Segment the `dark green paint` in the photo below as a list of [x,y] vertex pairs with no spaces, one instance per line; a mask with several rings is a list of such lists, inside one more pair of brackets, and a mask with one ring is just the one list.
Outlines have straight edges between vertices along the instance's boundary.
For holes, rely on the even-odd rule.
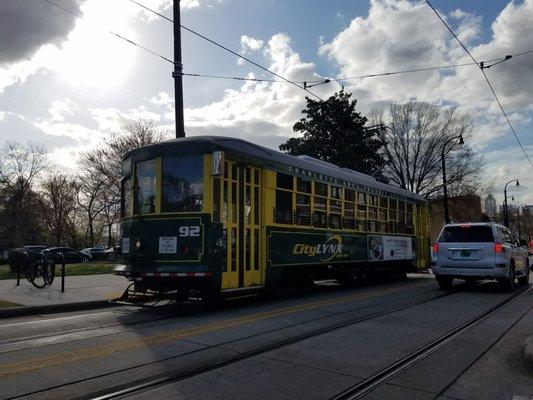
[[367,261],[368,256],[367,249],[367,240],[366,235],[354,235],[315,232],[317,233],[309,233],[289,231],[282,231],[270,230],[267,236],[268,260],[268,266],[287,265],[324,264],[344,262],[348,262]]

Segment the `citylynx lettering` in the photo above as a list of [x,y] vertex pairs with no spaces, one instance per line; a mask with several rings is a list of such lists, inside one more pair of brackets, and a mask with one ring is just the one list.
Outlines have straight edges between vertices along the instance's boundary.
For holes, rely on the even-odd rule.
[[311,245],[303,243],[298,243],[294,245],[293,250],[293,255],[306,255],[312,257],[319,256],[322,261],[328,261],[343,255],[342,251],[343,251],[344,246],[342,243],[342,238],[339,236],[335,236],[328,239],[324,244],[315,244]]
[[337,254],[342,252],[344,245],[340,244],[328,244],[308,245],[299,243],[295,245],[293,249],[293,254],[297,255],[301,255],[303,254],[311,256],[327,254],[331,255],[332,254]]

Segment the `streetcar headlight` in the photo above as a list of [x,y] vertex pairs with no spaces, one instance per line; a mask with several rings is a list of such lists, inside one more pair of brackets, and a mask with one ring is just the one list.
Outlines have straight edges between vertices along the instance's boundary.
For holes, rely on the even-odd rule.
[[135,251],[139,251],[141,248],[141,242],[139,238],[136,238],[134,242],[134,247]]

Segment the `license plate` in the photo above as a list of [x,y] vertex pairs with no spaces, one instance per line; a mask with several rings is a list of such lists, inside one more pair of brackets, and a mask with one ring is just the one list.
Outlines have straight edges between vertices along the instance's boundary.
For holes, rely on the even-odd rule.
[[471,256],[471,252],[469,251],[460,251],[460,257],[469,257]]

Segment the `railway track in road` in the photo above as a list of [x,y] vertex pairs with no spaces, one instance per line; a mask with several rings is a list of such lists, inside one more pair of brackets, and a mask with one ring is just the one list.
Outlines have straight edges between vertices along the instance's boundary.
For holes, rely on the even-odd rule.
[[[79,398],[88,399],[113,399],[124,398],[173,383],[182,381],[232,365],[277,349],[346,327],[400,311],[449,296],[457,293],[457,291],[448,292],[435,295],[435,290],[427,290],[399,298],[357,307],[330,314],[261,332],[241,338],[234,339],[193,351],[199,353],[211,349],[237,343],[255,336],[266,335],[308,323],[333,317],[367,308],[382,307],[403,300],[403,304],[384,308],[378,311],[354,318],[346,319],[341,322],[327,325],[320,329],[315,329],[281,340],[233,355],[224,356],[223,359],[209,364],[205,363],[201,366],[195,365],[186,366],[181,369],[155,376],[151,376],[120,384],[106,390],[92,392]],[[334,399],[353,399],[362,397],[377,387],[445,345],[470,328],[529,290],[513,293],[506,299],[412,353],[361,382],[338,394]],[[63,384],[24,394],[28,395],[53,394],[55,390],[72,386],[78,384],[85,384],[91,381],[96,383],[99,378],[107,377],[141,367],[147,367],[167,360],[167,358],[155,361],[73,382]],[[168,357],[168,360],[181,357],[177,355]]]
[[[153,375],[143,380],[138,380],[122,386],[117,386],[110,392],[99,392],[84,396],[82,398],[114,398],[146,388],[184,379],[226,366],[269,351],[344,327],[399,311],[454,294],[454,292],[445,293],[439,292],[427,284],[420,285],[405,285],[372,292],[365,292],[338,298],[333,298],[270,311],[259,315],[266,318],[286,315],[295,312],[308,310],[341,303],[348,301],[376,297],[383,294],[401,294],[404,289],[429,287],[421,291],[366,305],[358,305],[342,311],[328,313],[328,314],[268,330],[244,337],[230,340],[187,353],[189,354],[223,346],[262,335],[269,335],[306,324],[324,320],[324,325],[328,318],[336,318],[346,314],[362,311],[372,308],[381,308],[380,312],[373,312],[362,317],[346,320],[342,323],[328,324],[324,329],[318,329],[245,352],[230,357],[204,368],[193,368],[173,374],[159,375],[155,380]],[[11,397],[8,399],[13,399],[32,395],[39,396],[52,393],[56,390],[90,382],[96,382],[100,379],[141,367],[145,367],[181,357],[177,355],[100,375],[56,385]],[[33,361],[28,359],[28,371],[32,371]],[[232,325],[221,325],[221,329],[227,327]],[[242,322],[248,323],[253,320],[249,319]],[[45,365],[42,361],[40,365]]]
[[[463,333],[477,324],[509,303],[524,295],[533,289],[529,288],[513,294],[504,300],[485,311],[479,314],[463,324],[455,328],[392,364],[391,364],[369,377],[334,396],[329,400],[352,400],[361,398],[399,374],[454,340]],[[491,344],[491,347],[509,330],[515,325],[513,324]]]
[[[299,335],[248,351],[237,354],[234,356],[214,363],[208,366],[204,366],[173,374],[171,374],[121,389],[99,395],[85,396],[81,397],[84,399],[103,400],[118,399],[167,384],[187,379],[222,368],[286,346],[352,325],[397,312],[419,305],[445,297],[452,295],[457,292],[448,292],[399,306],[389,308],[369,315],[335,324]],[[236,342],[237,340],[230,341],[216,345],[222,346]],[[346,313],[350,311],[344,311],[336,314]]]
[[[166,306],[162,306],[158,310],[158,314],[145,319],[130,322],[125,324],[116,322],[99,324],[96,326],[90,326],[78,328],[61,329],[60,333],[41,333],[18,338],[0,340],[0,355],[8,352],[20,350],[26,348],[32,348],[41,347],[56,343],[63,343],[67,341],[99,337],[121,332],[143,324],[156,323],[160,326],[167,324],[173,323],[177,318],[195,315],[200,315],[219,310],[212,307],[207,307],[203,304],[192,303],[178,308],[174,305]],[[71,316],[54,318],[48,318],[37,321],[41,324],[50,324],[73,323],[91,317],[100,313],[90,313]],[[9,324],[3,324],[3,328],[16,328],[37,322],[33,321],[16,322]],[[325,286],[320,288],[323,292],[338,289],[331,286]],[[108,313],[116,313],[116,311],[105,311]],[[407,288],[411,285],[406,285],[402,288]],[[143,308],[143,312],[147,311]]]

